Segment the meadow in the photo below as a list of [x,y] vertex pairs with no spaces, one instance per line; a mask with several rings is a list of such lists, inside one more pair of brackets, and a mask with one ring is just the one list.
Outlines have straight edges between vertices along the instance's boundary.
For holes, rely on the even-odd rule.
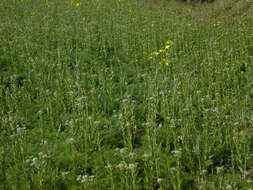
[[220,0],[209,4],[187,3],[171,0],[145,0],[141,1],[125,0],[9,0],[0,2],[0,190],[77,190],[81,189],[98,190],[171,190],[211,189],[216,190],[253,190],[253,0]]

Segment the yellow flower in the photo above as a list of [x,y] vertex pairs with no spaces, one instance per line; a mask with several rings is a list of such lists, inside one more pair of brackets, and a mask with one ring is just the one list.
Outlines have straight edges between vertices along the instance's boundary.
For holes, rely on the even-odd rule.
[[173,45],[174,42],[171,40],[169,40],[165,43],[168,45]]
[[166,51],[162,49],[158,51],[161,53],[164,53]]
[[48,16],[46,15],[42,18],[43,20],[48,18]]
[[217,23],[214,23],[213,26],[216,27],[220,25],[221,25],[221,21],[217,21]]
[[169,62],[165,59],[164,59],[158,63],[161,65],[165,64],[163,65],[167,66],[169,65]]
[[159,52],[153,52],[152,55],[157,56],[159,55]]
[[192,24],[187,24],[188,27],[192,26],[190,25]]
[[166,59],[164,63],[167,67],[169,64],[169,63]]
[[77,7],[81,6],[80,5],[79,1],[78,4],[77,2],[75,6]]
[[165,49],[169,49],[170,47],[170,45],[166,45],[165,48]]
[[154,27],[154,24],[152,24],[151,27]]

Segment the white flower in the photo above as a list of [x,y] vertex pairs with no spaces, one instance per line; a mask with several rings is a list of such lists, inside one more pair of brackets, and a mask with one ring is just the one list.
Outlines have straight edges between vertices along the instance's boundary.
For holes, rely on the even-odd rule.
[[182,153],[181,150],[175,150],[171,152],[171,153],[177,157],[181,156]]
[[143,156],[145,158],[149,158],[151,155],[148,153],[144,153]]
[[20,135],[22,134],[23,130],[24,129],[19,127],[15,130],[17,130],[17,134]]
[[43,159],[48,158],[50,157],[46,154],[45,153],[42,157]]
[[40,145],[48,146],[48,142],[43,140],[40,142]]
[[127,168],[130,170],[133,170],[131,171],[135,170],[136,166],[136,164],[132,163],[130,163]]
[[123,99],[122,102],[125,103],[129,100],[127,99]]
[[12,140],[17,136],[13,134],[14,135],[10,135],[10,139],[12,139]]
[[29,165],[36,167],[38,169],[40,166],[39,159],[36,157],[35,157],[31,160],[31,164]]
[[158,178],[157,181],[159,183],[160,183],[165,179],[162,178]]
[[73,144],[75,141],[75,139],[73,138],[69,138],[68,141],[68,143]]
[[113,166],[109,163],[110,164],[106,164],[108,165],[104,167],[107,169],[112,169]]
[[64,180],[65,178],[69,173],[70,172],[62,172],[61,174],[63,178]]
[[40,151],[38,154],[39,157],[42,157],[43,155],[42,151],[41,153]]
[[28,159],[24,162],[29,163],[31,162],[31,159]]
[[87,175],[83,175],[85,176],[82,176],[82,178],[81,182],[84,183],[88,182],[89,179]]
[[95,121],[94,123],[95,125],[99,125],[100,123],[100,121]]
[[224,171],[224,167],[222,166],[220,167],[216,167],[217,173],[219,173],[223,171]]
[[90,175],[92,176],[89,176],[89,180],[90,182],[94,180],[94,175]]
[[75,93],[73,91],[71,91],[67,92],[67,94],[71,96]]
[[116,168],[119,168],[121,170],[126,169],[127,166],[125,162],[123,161],[121,162],[119,162],[121,163],[117,165]]
[[82,175],[78,175],[77,177],[77,181],[81,181],[82,177]]
[[200,175],[203,175],[207,173],[207,170],[201,170],[200,173]]
[[127,148],[124,148],[120,149],[120,154],[125,154],[127,152]]
[[133,158],[134,156],[135,158],[136,154],[132,152],[130,154],[129,152],[129,157]]
[[78,98],[77,97],[77,101],[87,100],[88,97],[86,96],[82,96]]
[[81,182],[82,183],[87,183],[89,179],[87,175],[80,175],[77,177],[77,181]]
[[177,170],[175,167],[173,167],[169,169],[172,173],[173,172]]

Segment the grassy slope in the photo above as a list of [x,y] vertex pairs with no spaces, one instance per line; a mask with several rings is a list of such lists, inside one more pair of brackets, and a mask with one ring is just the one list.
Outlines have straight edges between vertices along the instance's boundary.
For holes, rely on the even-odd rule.
[[[250,1],[220,1],[211,5],[185,4],[175,2],[165,3],[151,2],[137,3],[125,0],[91,1],[82,1],[79,7],[76,1],[44,1],[38,0],[28,1],[9,0],[0,3],[0,189],[7,189],[196,189],[249,189],[253,184],[251,180],[253,175],[253,135],[252,131],[253,123],[253,34],[252,7]],[[173,41],[165,51],[167,40]],[[153,52],[161,52],[156,57]]]

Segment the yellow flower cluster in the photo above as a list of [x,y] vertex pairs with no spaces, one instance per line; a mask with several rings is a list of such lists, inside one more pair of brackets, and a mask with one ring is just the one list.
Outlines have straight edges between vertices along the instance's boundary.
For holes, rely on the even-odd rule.
[[213,27],[217,27],[221,25],[221,21],[217,21],[219,22],[213,24]]
[[[168,40],[166,43],[166,44],[163,48],[158,51],[156,51],[152,52],[150,57],[149,58],[149,59],[153,59],[160,55],[163,57],[164,57],[170,56],[169,55],[168,51],[169,49],[174,43],[172,40]],[[164,58],[159,62],[159,64],[168,66],[169,62]]]
[[70,4],[76,6],[74,7],[78,7],[82,4],[79,2],[74,0],[70,0]]
[[166,66],[170,65],[169,64],[168,60],[164,59],[161,59],[163,60],[158,63],[162,65],[164,64]]

